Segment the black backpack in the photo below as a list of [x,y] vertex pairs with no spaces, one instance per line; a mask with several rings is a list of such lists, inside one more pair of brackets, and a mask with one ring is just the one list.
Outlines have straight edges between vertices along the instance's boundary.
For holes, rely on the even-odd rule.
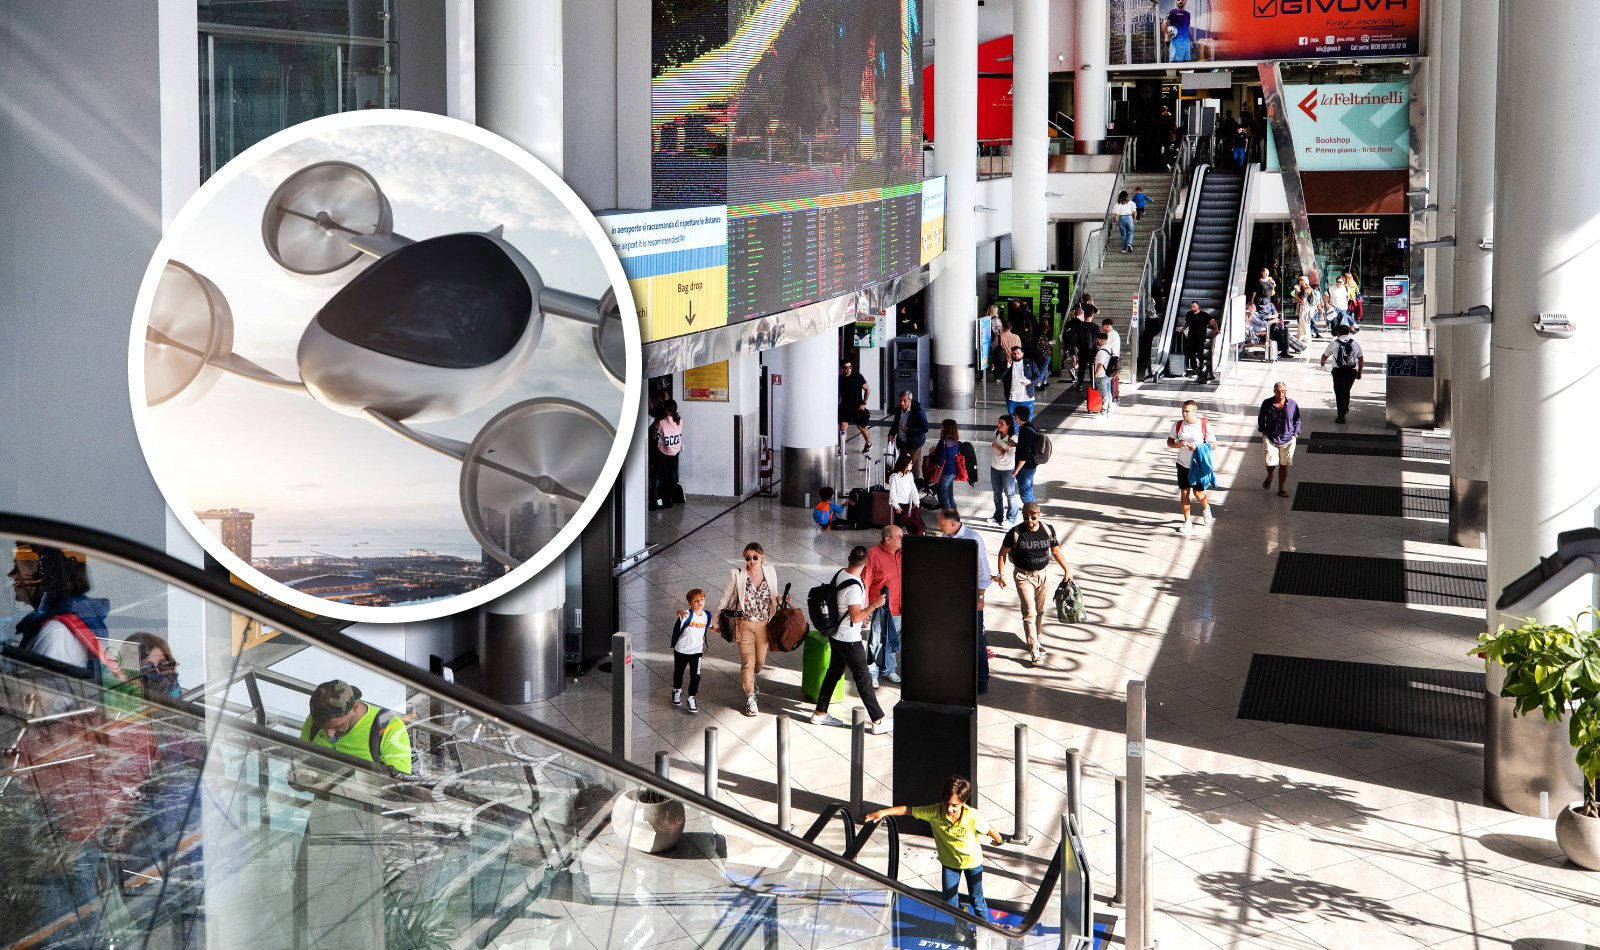
[[837,571],[830,581],[813,587],[809,591],[807,597],[808,616],[814,629],[822,633],[829,635],[840,626],[844,619],[838,606],[838,596],[844,588],[851,584],[861,586],[861,580],[853,575],[847,575],[845,580],[841,582],[838,576],[845,571]]
[[1354,341],[1347,337],[1336,342],[1337,349],[1334,358],[1334,364],[1335,368],[1355,369],[1359,363],[1354,353]]

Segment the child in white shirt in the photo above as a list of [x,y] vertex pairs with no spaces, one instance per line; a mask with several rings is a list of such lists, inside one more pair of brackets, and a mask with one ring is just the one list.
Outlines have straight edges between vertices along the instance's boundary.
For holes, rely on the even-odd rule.
[[706,635],[710,625],[710,614],[705,609],[706,595],[702,589],[692,589],[686,595],[689,610],[679,609],[670,640],[674,658],[672,704],[681,706],[683,699],[683,680],[685,669],[689,671],[687,704],[689,713],[698,713],[697,695],[701,677],[701,661],[706,645]]

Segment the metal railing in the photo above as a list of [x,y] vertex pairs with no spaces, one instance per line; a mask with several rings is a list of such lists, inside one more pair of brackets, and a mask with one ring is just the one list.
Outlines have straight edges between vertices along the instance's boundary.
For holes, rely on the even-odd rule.
[[1193,213],[1185,212],[1183,216],[1182,239],[1174,241],[1173,229],[1179,221],[1180,196],[1191,181],[1191,174],[1208,145],[1197,136],[1186,136],[1173,163],[1161,224],[1152,235],[1139,281],[1140,307],[1135,321],[1139,324],[1129,332],[1136,345],[1134,367],[1135,378],[1145,378],[1156,374],[1167,358],[1166,346],[1170,333],[1170,321],[1161,327],[1162,338],[1146,351],[1142,329],[1151,320],[1161,320],[1163,308],[1169,311],[1173,288],[1179,286],[1176,278],[1167,288],[1167,308],[1159,307],[1154,292],[1167,268],[1169,247],[1177,247],[1180,253],[1192,228]]
[[977,143],[978,167],[978,181],[988,180],[1012,176],[1012,139],[979,139]]
[[1115,223],[1112,211],[1118,194],[1124,187],[1127,176],[1131,171],[1134,150],[1128,146],[1128,139],[1120,139],[1121,147],[1120,160],[1110,191],[1101,226],[1092,231],[1085,247],[1074,285],[1074,291],[1068,306],[1068,312],[1080,306],[1083,294],[1093,274],[1103,267],[1106,253],[1106,245]]
[[1212,371],[1215,378],[1220,378],[1237,364],[1238,354],[1236,325],[1246,319],[1244,288],[1247,279],[1249,240],[1253,227],[1253,218],[1249,210],[1252,191],[1259,171],[1259,165],[1247,164],[1245,171],[1240,203],[1240,212],[1231,257],[1231,275],[1229,280],[1226,312],[1212,349]]
[[1188,200],[1178,250],[1177,262],[1170,286],[1161,337],[1156,347],[1157,359],[1152,361],[1149,378],[1153,380],[1161,378],[1166,372],[1171,353],[1172,341],[1175,333],[1176,315],[1181,307],[1180,294],[1186,278],[1188,258],[1205,178],[1210,169],[1210,165],[1202,162],[1195,170],[1189,186]]

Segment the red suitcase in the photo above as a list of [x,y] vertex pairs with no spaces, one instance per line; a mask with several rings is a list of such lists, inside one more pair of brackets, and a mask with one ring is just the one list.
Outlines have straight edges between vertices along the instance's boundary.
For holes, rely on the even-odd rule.
[[1102,396],[1100,391],[1096,388],[1092,388],[1087,391],[1087,398],[1086,407],[1088,412],[1095,413],[1102,411]]

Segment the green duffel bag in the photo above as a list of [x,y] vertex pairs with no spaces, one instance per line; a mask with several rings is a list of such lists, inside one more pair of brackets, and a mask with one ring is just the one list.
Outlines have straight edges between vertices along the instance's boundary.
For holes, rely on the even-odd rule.
[[1054,599],[1059,623],[1084,623],[1087,613],[1081,590],[1073,580],[1063,580],[1056,589]]
[[[829,665],[831,654],[831,638],[815,629],[807,631],[803,644],[802,671],[802,692],[805,699],[810,702],[816,702]],[[846,677],[841,677],[834,690],[830,703],[842,700],[844,696],[845,682]]]

